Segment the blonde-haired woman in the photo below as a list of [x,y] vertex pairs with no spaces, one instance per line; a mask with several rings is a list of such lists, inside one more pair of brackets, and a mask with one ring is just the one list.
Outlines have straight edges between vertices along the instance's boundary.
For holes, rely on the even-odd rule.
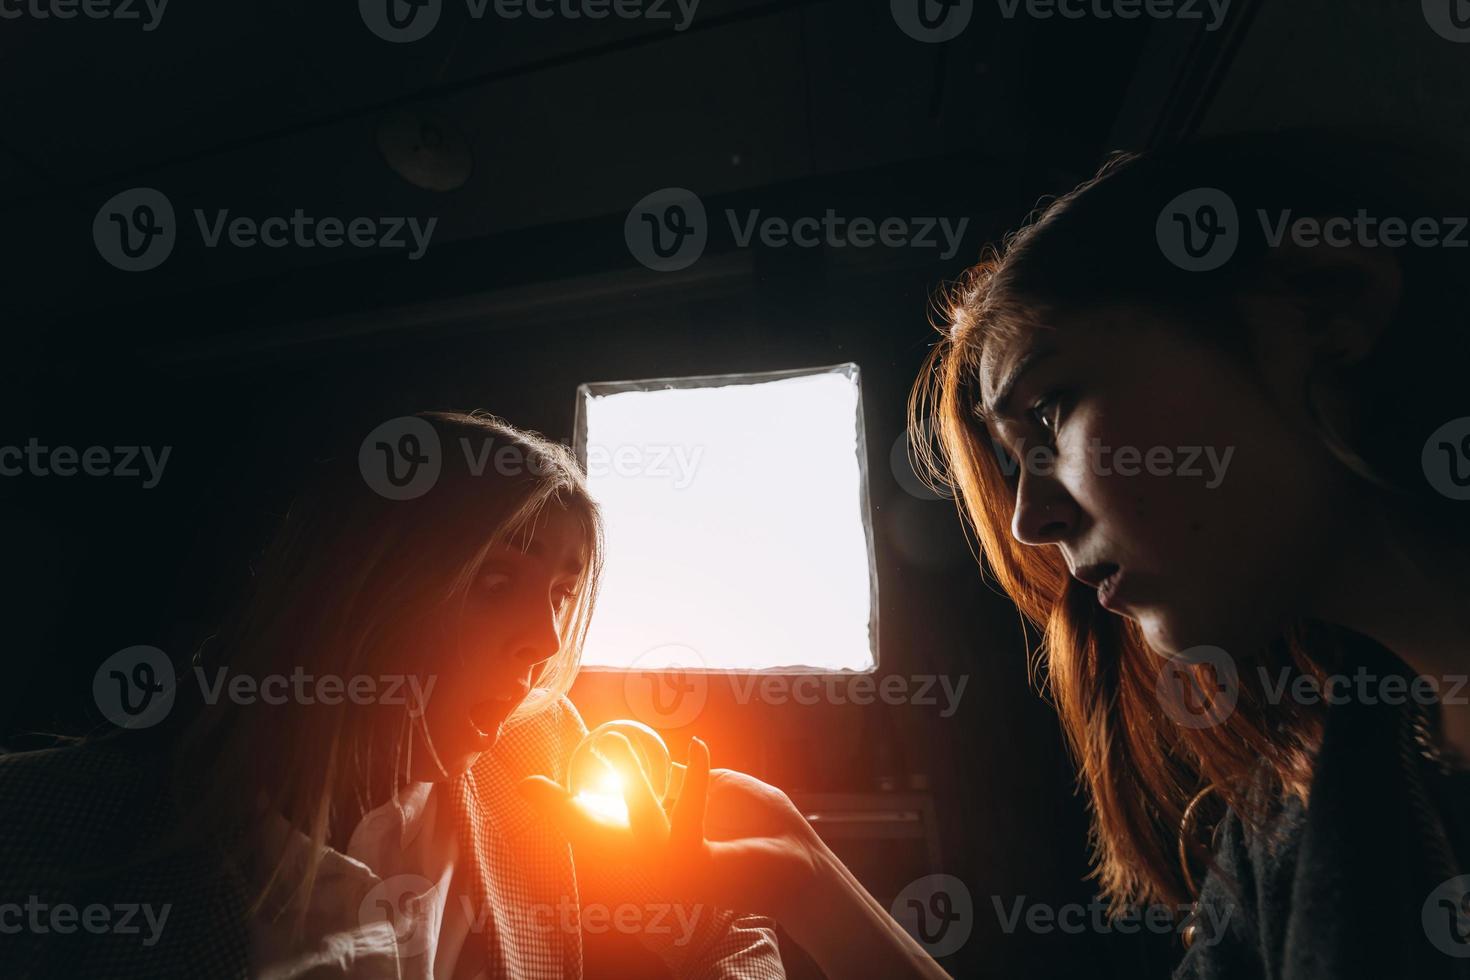
[[[567,450],[485,414],[422,413],[354,452],[325,459],[294,503],[254,575],[253,586],[191,665],[181,665],[173,706],[160,722],[48,750],[0,756],[0,900],[42,910],[20,929],[0,929],[0,961],[7,976],[523,978],[582,975],[580,913],[595,903],[662,957],[676,976],[765,978],[784,976],[772,933],[759,922],[705,906],[682,916],[652,916],[663,898],[632,877],[580,873],[567,841],[525,802],[516,785],[531,773],[559,780],[586,728],[565,695],[574,679],[602,562],[599,515]],[[58,928],[50,910],[133,909],[138,928]]]

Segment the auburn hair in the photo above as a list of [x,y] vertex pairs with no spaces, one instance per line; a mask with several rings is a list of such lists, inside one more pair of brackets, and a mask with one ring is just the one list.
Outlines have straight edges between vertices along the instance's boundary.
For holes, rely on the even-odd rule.
[[[1072,579],[1059,548],[1022,545],[1010,533],[1016,491],[979,407],[981,354],[1105,305],[1149,309],[1227,350],[1242,351],[1246,329],[1232,301],[1261,275],[1271,246],[1265,216],[1447,215],[1459,195],[1447,181],[1457,168],[1434,169],[1445,156],[1399,151],[1400,143],[1303,132],[1216,139],[1144,154],[1115,154],[1091,179],[1047,204],[934,298],[934,320],[940,334],[909,397],[910,442],[918,469],[936,490],[951,491],[988,571],[1042,636],[1032,664],[1056,709],[1089,799],[1094,875],[1114,910],[1137,902],[1187,903],[1195,895],[1193,868],[1210,866],[1212,831],[1229,806],[1253,829],[1262,826],[1271,807],[1292,796],[1306,802],[1323,720],[1322,706],[1269,702],[1257,666],[1320,676],[1346,646],[1363,640],[1329,624],[1301,620],[1265,648],[1239,656],[1237,705],[1217,725],[1180,726],[1163,709],[1156,685],[1161,662],[1133,622],[1100,609],[1092,589]],[[1332,379],[1351,397],[1352,433],[1337,432],[1319,418],[1322,437],[1338,459],[1380,490],[1386,504],[1436,515],[1465,540],[1466,516],[1425,482],[1419,453],[1429,433],[1449,419],[1467,414],[1462,381],[1468,304],[1462,258],[1446,248],[1396,248],[1405,286],[1396,318],[1370,357]],[[1225,192],[1238,210],[1238,241],[1228,260],[1212,271],[1191,271],[1173,263],[1161,246],[1157,222],[1171,201],[1203,187]],[[1390,406],[1369,401],[1387,387],[1396,397]],[[1206,692],[1209,665],[1191,667]],[[1451,347],[1426,357],[1430,339]]]

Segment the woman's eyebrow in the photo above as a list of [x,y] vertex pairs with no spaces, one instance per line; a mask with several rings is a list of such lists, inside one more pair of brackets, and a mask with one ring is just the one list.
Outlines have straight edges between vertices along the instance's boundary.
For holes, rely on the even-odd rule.
[[1024,374],[1043,360],[1056,354],[1056,349],[1049,347],[1035,347],[1016,358],[997,384],[991,399],[977,407],[976,412],[983,420],[988,422],[1003,418],[1013,418],[1014,414],[1009,404],[1015,389]]
[[[558,574],[569,577],[580,578],[585,562],[574,556],[564,561],[558,568]],[[547,550],[540,540],[533,537],[528,542],[526,547],[522,553],[532,557],[543,558],[547,556]]]

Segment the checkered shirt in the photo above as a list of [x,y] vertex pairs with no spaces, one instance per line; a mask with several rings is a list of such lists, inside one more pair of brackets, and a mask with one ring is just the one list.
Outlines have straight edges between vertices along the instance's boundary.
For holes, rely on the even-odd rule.
[[[245,978],[250,976],[245,880],[214,853],[180,851],[115,873],[106,870],[145,843],[162,839],[178,822],[164,757],[140,753],[126,736],[51,749],[0,755],[0,977]],[[447,789],[457,819],[458,851],[468,859],[476,919],[484,921],[467,940],[483,942],[486,978],[518,980],[583,977],[580,917],[591,913],[582,905],[571,845],[524,802],[515,786],[522,777],[537,773],[562,781],[571,752],[587,731],[571,702],[562,699],[541,712],[505,728],[495,747]],[[616,904],[602,915],[662,957],[674,976],[703,980],[779,980],[785,976],[769,921],[724,910],[677,909],[661,901],[643,881],[623,875],[608,877]],[[106,928],[83,928],[89,916],[94,924],[106,918]]]

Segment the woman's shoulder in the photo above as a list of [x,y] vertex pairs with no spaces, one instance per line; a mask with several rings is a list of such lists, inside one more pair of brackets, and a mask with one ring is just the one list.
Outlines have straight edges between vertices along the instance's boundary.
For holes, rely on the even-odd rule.
[[1200,887],[1195,914],[1194,940],[1174,976],[1176,980],[1207,980],[1245,975],[1267,975],[1266,964],[1281,962],[1298,853],[1306,821],[1306,804],[1294,797],[1270,795],[1259,789],[1251,794],[1249,819],[1235,808],[1228,808],[1216,829],[1215,846],[1210,867]]
[[133,835],[141,822],[155,815],[167,799],[167,760],[121,737],[62,742],[46,748],[0,753],[0,825],[7,829],[0,843],[8,861],[30,861],[43,854],[85,861],[89,853],[108,851],[110,838]]
[[20,751],[0,751],[0,806],[10,810],[18,808],[43,808],[62,804],[79,803],[94,808],[118,794],[140,791],[161,776],[164,769],[161,757],[142,750],[123,736],[95,739],[57,739],[52,745]]
[[19,946],[0,958],[18,965],[19,975],[102,975],[108,967],[139,976],[244,975],[245,950],[241,899],[233,876],[197,855],[162,849],[176,814],[169,758],[151,741],[132,739],[125,734],[0,755],[0,894],[23,895],[37,909],[87,909],[89,915],[117,915],[115,928],[100,930],[51,930],[19,936]]
[[59,788],[101,783],[121,786],[133,783],[139,776],[163,771],[168,755],[158,742],[133,737],[132,733],[122,732],[93,738],[49,737],[44,744],[19,750],[0,749],[0,779],[54,784]]

